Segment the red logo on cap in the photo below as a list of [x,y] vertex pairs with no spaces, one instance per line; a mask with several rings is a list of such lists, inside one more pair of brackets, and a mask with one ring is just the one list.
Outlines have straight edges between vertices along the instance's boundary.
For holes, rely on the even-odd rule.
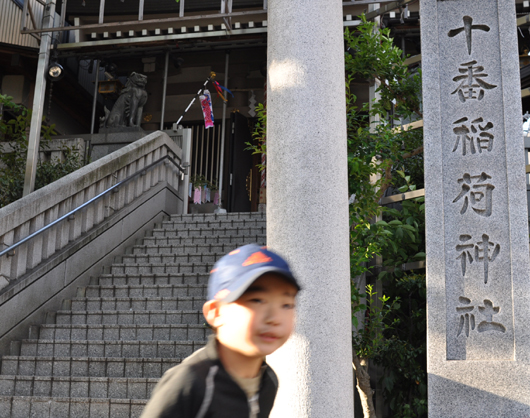
[[273,261],[272,258],[268,257],[268,256],[261,252],[258,252],[254,253],[250,256],[243,262],[242,266],[248,266],[259,263],[264,263],[268,262]]

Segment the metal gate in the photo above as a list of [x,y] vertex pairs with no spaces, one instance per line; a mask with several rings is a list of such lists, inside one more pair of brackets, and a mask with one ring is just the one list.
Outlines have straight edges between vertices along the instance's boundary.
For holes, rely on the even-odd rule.
[[204,123],[189,125],[184,126],[192,130],[190,172],[190,179],[193,180],[202,177],[212,185],[218,186],[219,178],[220,159],[221,151],[221,143],[222,121],[214,123],[214,127],[205,130]]

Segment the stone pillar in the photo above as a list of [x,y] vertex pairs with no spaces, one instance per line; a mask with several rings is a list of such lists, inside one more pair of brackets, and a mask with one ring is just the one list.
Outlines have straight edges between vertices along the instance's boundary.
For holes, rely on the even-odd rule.
[[528,229],[522,124],[515,7],[513,0],[449,1],[421,0],[423,92],[425,152],[427,272],[429,418],[461,417],[474,418],[489,416],[518,417],[530,416],[530,302]]
[[287,0],[270,0],[268,13],[267,170],[267,240],[270,247],[282,254],[290,261],[303,286],[298,302],[297,323],[295,333],[288,343],[268,359],[279,376],[280,390],[271,416],[277,418],[294,417],[298,418],[353,417],[353,381],[351,345],[351,308],[350,289],[345,91],[342,2]]

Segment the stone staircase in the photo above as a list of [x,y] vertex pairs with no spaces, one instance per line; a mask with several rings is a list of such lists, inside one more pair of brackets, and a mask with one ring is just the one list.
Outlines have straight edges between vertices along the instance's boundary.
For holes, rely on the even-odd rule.
[[204,346],[208,332],[202,313],[202,306],[206,298],[206,286],[209,272],[217,259],[238,246],[249,243],[266,244],[265,217],[263,213],[233,213],[229,214],[176,215],[156,226],[151,233],[113,264],[105,269],[99,278],[93,278],[89,286],[78,289],[76,298],[65,300],[61,311],[47,313],[45,325],[30,327],[29,339],[12,343],[12,355],[2,357],[0,380],[0,418],[104,418],[139,417],[152,390],[163,373],[196,350]]

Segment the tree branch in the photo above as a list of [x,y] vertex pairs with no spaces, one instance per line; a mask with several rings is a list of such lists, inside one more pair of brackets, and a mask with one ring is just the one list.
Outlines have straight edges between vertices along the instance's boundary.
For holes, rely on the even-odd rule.
[[407,159],[419,154],[423,152],[424,150],[424,146],[422,145],[413,151],[409,153],[404,154],[402,157],[403,159]]
[[372,399],[374,392],[370,384],[370,377],[368,373],[368,360],[363,358],[359,358],[355,352],[353,353],[352,364],[353,368],[356,374],[357,386],[359,393],[364,414],[364,418],[376,418],[375,408]]

